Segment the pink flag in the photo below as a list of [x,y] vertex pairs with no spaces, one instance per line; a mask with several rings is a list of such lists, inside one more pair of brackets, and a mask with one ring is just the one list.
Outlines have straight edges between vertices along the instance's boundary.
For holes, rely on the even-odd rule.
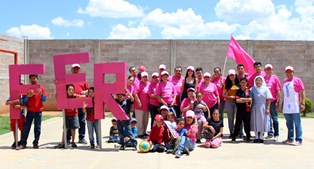
[[250,75],[254,73],[255,71],[254,66],[254,62],[255,62],[241,47],[233,37],[234,36],[231,36],[229,44],[227,54],[226,52],[226,56],[235,60],[237,64],[243,64],[245,68],[245,71]]

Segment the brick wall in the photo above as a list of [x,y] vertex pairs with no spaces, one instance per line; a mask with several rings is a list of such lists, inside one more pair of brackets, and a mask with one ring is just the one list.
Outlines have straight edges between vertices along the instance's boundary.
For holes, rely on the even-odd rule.
[[[0,106],[0,113],[7,113],[9,109],[9,106],[4,106],[5,102],[9,96],[9,80],[8,73],[9,75],[8,66],[10,64],[14,64],[14,55],[1,52],[0,53]],[[24,63],[24,40],[16,38],[3,35],[0,35],[0,49],[2,49],[14,51],[18,52],[18,63],[20,64]]]
[[[128,63],[128,67],[133,65],[137,66],[141,65],[145,65],[149,74],[157,70],[158,65],[162,63],[166,65],[169,72],[173,73],[173,68],[177,65],[182,66],[184,70],[190,65],[203,67],[204,71],[208,71],[212,73],[214,67],[218,66],[222,68],[225,60],[225,55],[229,41],[227,40],[28,40],[29,63],[46,63],[46,74],[40,77],[40,81],[47,91],[47,103],[45,103],[46,110],[53,110],[57,107],[54,96],[55,88],[53,83],[54,77],[53,64],[53,55],[60,53],[85,52],[90,52],[91,60],[89,64],[82,64],[81,70],[87,74],[87,79],[93,87],[93,64],[98,63],[112,61],[124,61]],[[274,65],[274,73],[278,75],[282,81],[284,77],[284,68],[288,65],[294,66],[296,71],[295,75],[300,77],[304,81],[306,90],[306,95],[314,101],[314,84],[311,80],[312,76],[311,70],[314,65],[314,41],[256,41],[248,40],[246,41],[238,41],[241,46],[257,61],[261,61],[263,65],[270,63]],[[229,69],[236,68],[236,63],[232,60],[228,58],[225,73]],[[70,65],[66,68],[70,74]]]

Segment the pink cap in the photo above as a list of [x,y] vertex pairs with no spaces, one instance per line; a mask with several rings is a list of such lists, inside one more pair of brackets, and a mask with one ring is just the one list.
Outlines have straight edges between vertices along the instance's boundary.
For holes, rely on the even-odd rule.
[[203,77],[211,77],[211,74],[209,72],[205,72],[207,73],[204,73]]
[[195,70],[193,66],[189,66],[188,65],[187,70],[191,70],[194,71]]
[[273,69],[273,66],[270,64],[266,64],[265,67],[265,69],[269,68]]
[[163,116],[159,114],[157,114],[154,119],[157,120],[163,120]]
[[233,69],[231,69],[228,71],[228,75],[235,75],[236,73],[237,72]]
[[72,64],[72,68],[77,67],[81,68],[80,67],[80,65],[76,63],[74,64]]
[[166,71],[164,71],[160,74],[163,75],[167,74],[169,77],[169,73]]
[[147,76],[148,78],[148,73],[146,72],[142,72],[141,75],[141,77]]
[[160,64],[159,67],[159,69],[162,69],[166,70],[166,66],[164,64]]
[[144,66],[140,66],[139,69],[141,72],[145,72],[146,71],[146,67]]
[[185,116],[188,117],[192,117],[193,119],[195,115],[194,111],[190,110],[187,111]]
[[294,71],[294,68],[291,66],[287,66],[285,69],[285,71],[289,70]]
[[155,71],[152,75],[152,77],[155,76],[159,77],[158,76],[160,75],[156,72]]

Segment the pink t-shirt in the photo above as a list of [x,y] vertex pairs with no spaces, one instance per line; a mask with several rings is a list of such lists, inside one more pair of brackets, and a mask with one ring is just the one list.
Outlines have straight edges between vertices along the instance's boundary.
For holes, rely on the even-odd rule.
[[134,81],[132,85],[136,88],[139,86],[140,81],[137,76],[135,78],[134,76]]
[[220,100],[223,100],[223,86],[225,82],[226,78],[221,76],[219,77],[214,77],[216,78],[212,79],[212,83],[216,84],[217,89],[220,97]]
[[[133,84],[131,85],[127,85],[127,88],[132,95],[133,95],[135,91],[134,88]],[[127,92],[126,94],[126,98],[130,98],[129,94]]]
[[275,75],[271,75],[270,77],[265,76],[264,78],[267,86],[269,89],[273,97],[271,100],[271,102],[274,102],[277,98],[277,94],[278,90],[281,90],[281,87],[279,78]]
[[177,91],[176,91],[175,87],[172,82],[167,81],[167,83],[165,83],[161,81],[162,82],[159,82],[157,86],[156,93],[157,96],[161,96],[161,97],[169,106],[173,101],[173,97],[177,95]]
[[180,96],[179,96],[181,92],[182,84],[183,79],[184,81],[184,77],[180,76],[182,77],[172,76],[170,79],[171,83],[172,82],[176,89],[177,93],[176,101],[175,105],[179,105],[180,101]]
[[198,131],[198,126],[189,124],[188,126],[188,123],[185,127],[187,131],[188,135],[187,133],[187,138],[189,138],[195,143],[196,143],[196,139]]
[[198,89],[198,91],[202,93],[203,94],[203,98],[202,100],[207,104],[208,108],[211,108],[217,103],[218,99],[217,101],[217,96],[219,96],[219,95],[216,85],[213,83],[209,83],[207,86],[204,82],[202,83],[201,83]]
[[198,79],[198,86],[200,86],[204,81],[203,77],[202,79]]
[[[156,88],[158,83],[155,83],[151,82],[148,89],[148,94],[155,94],[156,92]],[[157,98],[153,98],[149,97],[149,104],[156,106],[159,106],[159,103]]]
[[293,80],[294,88],[295,92],[300,93],[303,89],[304,91],[304,85],[301,79],[297,77],[293,77],[292,79],[285,78],[284,81],[284,83],[289,82]]
[[134,105],[134,109],[138,110],[149,111],[149,106],[148,108],[149,100],[148,90],[150,83],[151,82],[143,83],[145,82],[140,82],[138,88],[137,87],[134,94],[137,94],[139,97],[140,102],[141,100],[142,106],[143,107],[139,108],[137,103],[135,100]]
[[[181,102],[180,109],[182,111],[182,109],[186,107],[191,105],[191,100],[188,98],[186,98]],[[183,113],[183,115],[184,117],[186,112],[181,112]],[[190,110],[192,110],[191,108]]]
[[248,80],[248,88],[254,87],[254,80],[256,76],[261,76],[265,77],[266,75],[267,74],[263,71],[262,70],[260,74],[255,73],[250,76]]

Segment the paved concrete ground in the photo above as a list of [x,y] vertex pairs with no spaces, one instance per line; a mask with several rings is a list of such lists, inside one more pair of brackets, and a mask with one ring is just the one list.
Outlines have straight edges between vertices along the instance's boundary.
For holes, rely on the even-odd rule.
[[[9,149],[12,142],[12,133],[5,134],[0,136],[0,167],[5,169],[14,168],[95,168],[105,167],[107,169],[136,168],[162,169],[179,168],[183,169],[200,168],[251,168],[255,169],[262,168],[282,168],[286,169],[297,168],[314,168],[314,164],[312,160],[314,153],[314,136],[313,127],[314,119],[302,119],[304,136],[304,142],[302,146],[285,145],[279,142],[275,142],[270,140],[262,144],[245,143],[241,141],[237,143],[231,143],[229,139],[223,139],[223,145],[217,149],[205,149],[200,145],[192,152],[190,156],[183,156],[179,159],[175,159],[173,155],[162,153],[140,153],[130,150],[120,151],[114,148],[114,144],[110,144],[106,143],[111,123],[110,118],[102,120],[103,150],[90,150],[88,145],[78,144],[78,148],[72,149],[55,149],[54,147],[61,140],[62,124],[62,117],[56,117],[43,122],[39,149],[28,148],[20,151]],[[280,136],[279,141],[285,140],[287,132],[284,119],[280,119]],[[31,132],[28,141],[31,144],[33,140],[33,132]],[[226,135],[228,129],[226,125],[224,130]]]

